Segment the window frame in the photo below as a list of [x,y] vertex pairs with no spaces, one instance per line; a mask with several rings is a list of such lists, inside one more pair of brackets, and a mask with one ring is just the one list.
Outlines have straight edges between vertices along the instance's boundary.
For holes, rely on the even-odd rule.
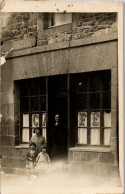
[[[44,77],[41,79],[46,79],[44,80],[45,82],[45,92],[43,95],[40,91],[40,87],[39,78],[37,79],[36,77],[34,80],[34,78],[30,80],[31,79],[24,80],[24,81],[20,83],[20,143],[23,144],[28,144],[29,142],[26,142],[22,141],[23,129],[25,128],[29,128],[29,140],[30,142],[30,140],[32,136],[32,132],[35,127],[32,126],[32,114],[39,114],[39,125],[38,127],[42,130],[44,128],[46,128],[46,134],[47,132],[47,121],[46,123],[46,127],[42,127],[42,113],[46,113],[46,118],[47,116],[47,98],[48,94],[47,96],[46,83],[47,83],[46,80],[48,78]],[[21,110],[21,106],[22,100],[23,98],[27,98],[28,99],[28,103],[29,109],[28,111],[23,111]],[[38,110],[32,110],[31,107],[31,99],[35,97],[38,98]],[[29,127],[23,127],[23,114],[29,114]],[[38,94],[32,94],[31,91],[31,85],[35,83],[38,83]],[[24,83],[28,83],[27,88],[28,92],[26,96],[22,94],[21,88],[23,84]],[[42,96],[45,97],[46,100],[45,105],[46,103],[45,107],[45,110],[41,110],[41,98]]]
[[[75,146],[110,146],[110,143],[109,145],[105,145],[104,142],[104,130],[106,129],[110,129],[111,131],[111,126],[109,127],[105,127],[104,124],[104,111],[110,111],[111,114],[111,82],[110,85],[110,89],[108,90],[103,90],[103,81],[104,77],[102,75],[106,73],[109,75],[110,75],[110,82],[111,80],[111,70],[105,70],[103,71],[90,72],[84,73],[80,73],[82,75],[86,77],[87,79],[87,88],[86,92],[76,92],[71,91],[72,94],[77,96],[77,95],[81,93],[81,94],[86,93],[87,97],[87,106],[86,108],[82,110],[83,109],[78,109],[78,104],[77,107],[77,112],[76,116],[77,116],[76,120],[77,122],[76,127],[77,133],[76,142]],[[100,126],[98,127],[91,127],[91,122],[90,120],[91,114],[90,114],[92,110],[96,112],[97,111],[101,112],[100,113]],[[97,74],[99,76],[100,82],[100,90],[98,91],[90,91],[90,82],[91,76],[92,74],[94,78]],[[100,108],[92,109],[91,110],[90,103],[90,95],[92,94],[96,94],[99,93],[100,95]],[[81,128],[87,128],[87,144],[78,143],[78,129]],[[95,129],[93,128],[98,128],[100,131],[100,144],[91,144],[91,129]],[[86,111],[87,113],[87,127],[79,127],[78,124],[78,114],[79,112],[83,112]],[[105,108],[103,107],[103,103],[104,93],[106,93],[107,91],[108,95],[110,92],[110,106],[109,108]],[[71,74],[71,78],[70,79],[72,80],[74,75],[75,75],[75,77],[79,76],[79,73],[76,74]],[[71,84],[72,81],[69,83]],[[78,103],[77,101],[76,103]]]

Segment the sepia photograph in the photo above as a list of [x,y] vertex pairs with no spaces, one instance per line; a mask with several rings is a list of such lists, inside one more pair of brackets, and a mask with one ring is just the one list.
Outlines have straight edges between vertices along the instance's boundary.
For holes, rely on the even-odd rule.
[[[84,10],[68,11],[64,8],[60,13],[60,9],[54,1],[55,10],[50,11],[23,11],[3,11],[1,13],[1,40],[0,93],[0,161],[1,170],[0,175],[1,194],[87,194],[105,193],[119,194],[123,193],[124,180],[124,152],[123,154],[124,145],[123,108],[121,105],[122,101],[123,88],[121,88],[123,82],[122,59],[119,59],[120,55],[119,49],[123,52],[120,45],[119,34],[119,11],[110,9],[111,11]],[[69,2],[66,7],[74,7],[73,2]],[[122,8],[123,4],[119,2],[118,7]],[[100,4],[96,3],[97,9]],[[111,2],[114,3],[116,7],[117,3]]]

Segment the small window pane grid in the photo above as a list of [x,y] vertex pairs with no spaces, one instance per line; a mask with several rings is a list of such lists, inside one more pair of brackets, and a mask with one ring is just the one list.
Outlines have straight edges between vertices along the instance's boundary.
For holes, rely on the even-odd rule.
[[106,72],[102,74],[96,73],[95,74],[89,73],[87,77],[87,74],[80,77],[82,78],[78,78],[74,79],[76,80],[73,87],[73,91],[76,92],[77,96],[77,111],[78,120],[77,118],[78,123],[77,127],[78,131],[78,137],[77,141],[79,146],[79,144],[88,145],[101,145],[108,146],[110,145],[111,125],[111,75],[109,71]]
[[39,80],[35,79],[36,80],[25,80],[25,81],[21,83],[20,92],[20,104],[21,122],[21,143],[29,143],[31,136],[33,136],[35,135],[34,130],[34,128],[39,127],[42,129],[42,133],[46,139],[47,135],[46,137],[46,82],[45,78],[43,78]]

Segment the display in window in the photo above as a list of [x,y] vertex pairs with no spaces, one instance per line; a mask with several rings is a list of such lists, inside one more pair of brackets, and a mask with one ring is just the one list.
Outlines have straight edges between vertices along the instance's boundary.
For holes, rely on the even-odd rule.
[[39,127],[39,114],[32,114],[32,127]]
[[87,127],[87,112],[83,111],[85,112],[78,112],[78,127]]
[[29,114],[23,114],[23,127],[29,127]]
[[100,129],[94,128],[95,129],[91,129],[91,145],[100,145]]
[[29,128],[23,128],[22,133],[22,142],[29,142]]
[[104,127],[111,127],[111,112],[104,112]]
[[42,116],[42,127],[46,127],[46,113],[43,113]]
[[78,128],[78,144],[87,144],[87,128]]
[[91,127],[100,127],[100,112],[96,111],[97,112],[91,112],[91,118],[90,116],[91,120]]
[[111,128],[107,128],[105,129],[104,130],[104,145],[110,145],[110,141],[111,133]]

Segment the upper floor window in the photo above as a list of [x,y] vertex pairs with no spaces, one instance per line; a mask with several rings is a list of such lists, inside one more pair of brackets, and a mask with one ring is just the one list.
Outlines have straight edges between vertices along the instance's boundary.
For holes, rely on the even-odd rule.
[[61,13],[50,13],[49,16],[49,27],[62,25],[65,24],[72,23],[72,13],[65,13],[67,14]]

